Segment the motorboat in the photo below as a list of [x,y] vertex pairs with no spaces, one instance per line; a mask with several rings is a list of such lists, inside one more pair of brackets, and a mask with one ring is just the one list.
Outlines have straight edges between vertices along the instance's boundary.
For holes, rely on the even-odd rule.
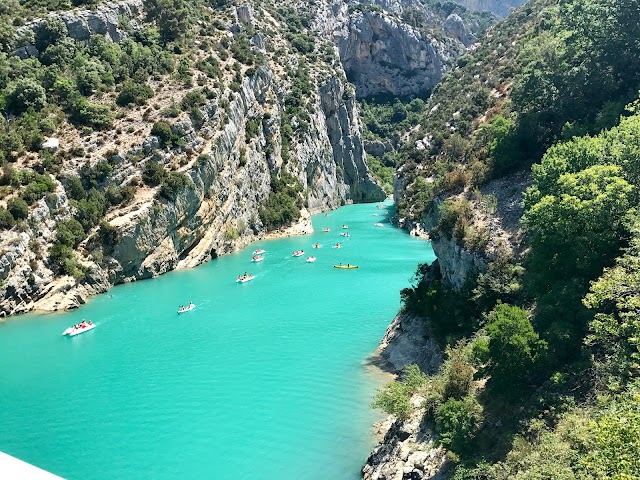
[[355,269],[360,268],[356,265],[352,265],[350,264],[344,265],[340,264],[338,265],[334,265],[334,268],[339,269]]
[[253,250],[253,255],[261,255],[267,252],[265,251],[267,250],[262,249],[258,249],[254,251]]
[[95,328],[97,325],[92,322],[83,320],[81,323],[68,328],[64,331],[62,335],[67,335],[71,337],[84,333]]
[[374,226],[380,227],[384,226],[382,225],[384,224],[379,222],[374,224],[376,225]]
[[342,229],[347,229],[349,228],[348,225],[344,224],[342,225]]
[[303,250],[299,250],[297,251],[292,252],[292,256],[295,257],[299,257],[305,254]]
[[323,232],[326,233],[330,232],[330,229],[326,227],[324,229],[323,227]]
[[179,314],[187,312],[195,308],[195,304],[191,303],[188,303],[190,304],[186,306],[182,306],[177,312]]
[[312,263],[316,261],[316,257],[315,256],[311,256],[306,259],[307,264],[308,263]]
[[254,255],[251,261],[254,262],[260,262],[264,260],[264,257],[260,255]]
[[236,281],[238,283],[245,283],[250,281],[254,279],[254,275],[242,275],[244,276],[239,276]]
[[350,234],[346,232],[342,233],[341,232],[340,236],[345,237],[350,237]]

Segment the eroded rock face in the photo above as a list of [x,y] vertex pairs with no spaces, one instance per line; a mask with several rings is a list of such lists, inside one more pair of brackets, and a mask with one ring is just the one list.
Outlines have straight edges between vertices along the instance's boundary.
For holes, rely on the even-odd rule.
[[[156,192],[141,190],[132,204],[108,214],[106,219],[117,232],[103,259],[95,260],[88,254],[90,246],[82,244],[79,249],[84,252],[81,262],[87,273],[78,281],[71,277],[57,277],[47,258],[47,253],[55,238],[55,226],[63,210],[68,217],[72,212],[62,186],[58,184],[56,205],[47,205],[43,198],[26,223],[34,226],[23,233],[12,231],[0,240],[0,281],[0,317],[36,309],[49,310],[75,308],[92,295],[104,291],[114,284],[153,277],[176,268],[193,267],[219,255],[232,252],[267,234],[267,230],[260,220],[259,209],[271,192],[271,176],[279,174],[282,168],[280,124],[283,94],[281,81],[268,66],[262,66],[251,76],[244,79],[240,91],[233,95],[227,110],[227,119],[219,131],[196,127],[187,114],[173,125],[174,133],[184,141],[183,151],[203,152],[181,170],[189,178],[189,187],[179,190],[174,200],[156,199]],[[298,178],[307,196],[308,209],[311,213],[353,202],[384,200],[384,193],[372,178],[366,165],[354,99],[338,76],[332,75],[320,82],[309,112],[311,120],[306,131],[297,133],[291,142],[287,170]],[[138,174],[151,157],[165,164],[181,152],[162,149],[156,137],[141,140],[129,153],[139,159],[131,162],[127,153],[111,159],[117,164],[111,181],[119,184]],[[216,98],[200,108],[205,122],[219,118]],[[262,127],[256,138],[247,140],[245,126],[248,120],[262,118]],[[302,220],[300,231],[309,231],[308,213]],[[272,152],[265,153],[268,144]]]
[[526,3],[526,0],[454,0],[458,3],[473,11],[483,11],[490,12],[500,17],[504,17],[508,15],[512,9],[516,8]]
[[[121,19],[126,17],[134,28],[137,24],[135,20],[142,17],[144,10],[144,0],[122,0],[118,2],[106,2],[93,9],[80,8],[67,12],[49,14],[49,17],[59,18],[66,24],[69,38],[79,41],[87,40],[93,35],[101,35],[112,42],[119,42],[127,35],[121,28]],[[43,24],[44,18],[25,25],[17,30],[17,38],[36,38]],[[14,53],[23,59],[33,56],[37,57],[40,53],[34,44],[21,45]],[[24,35],[28,30],[33,31],[33,35]]]
[[434,38],[425,38],[415,29],[392,18],[384,13],[369,11],[352,13],[344,23],[334,33],[334,40],[339,49],[341,61],[349,80],[356,85],[356,92],[359,97],[367,97],[385,94],[399,96],[426,95],[438,83],[445,71],[449,69],[453,61],[464,49],[462,44],[451,39],[439,41]]
[[[431,426],[425,419],[424,398],[414,395],[411,401],[415,408],[410,418],[403,420],[391,415],[373,427],[382,437],[379,444],[374,448],[362,469],[363,479],[368,480],[434,479],[445,478],[447,468],[446,451],[437,445]],[[424,373],[435,374],[442,362],[442,351],[434,340],[424,319],[407,313],[399,313],[390,325],[374,355],[370,359],[370,363],[393,373],[400,373],[401,369],[410,364],[417,364]]]

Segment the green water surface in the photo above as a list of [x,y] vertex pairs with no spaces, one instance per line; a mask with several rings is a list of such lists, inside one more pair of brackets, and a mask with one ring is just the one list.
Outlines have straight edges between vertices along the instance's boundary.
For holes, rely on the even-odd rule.
[[[312,218],[316,232],[309,236],[259,242],[236,254],[223,257],[195,269],[173,272],[151,280],[116,287],[75,311],[62,314],[21,316],[0,325],[0,450],[68,479],[356,479],[373,443],[369,428],[378,415],[368,407],[382,377],[364,365],[399,307],[399,290],[407,285],[418,263],[435,259],[429,243],[412,237],[386,222],[382,228],[373,224],[384,219],[390,203],[380,210],[373,204],[347,206]],[[93,320],[98,328],[73,338],[60,336],[64,329],[84,318]],[[250,263],[252,250],[266,248],[265,262]],[[255,274],[253,282],[236,284],[236,276],[246,271]],[[178,316],[176,308],[191,301],[197,305],[193,311]],[[331,267],[340,262],[360,265],[358,270],[338,270]],[[350,239],[339,237],[343,223],[349,224]],[[304,257],[292,258],[292,250],[305,249]],[[317,257],[315,264],[304,261],[311,253]],[[329,248],[341,240],[343,249]],[[319,241],[323,248],[310,248]]]

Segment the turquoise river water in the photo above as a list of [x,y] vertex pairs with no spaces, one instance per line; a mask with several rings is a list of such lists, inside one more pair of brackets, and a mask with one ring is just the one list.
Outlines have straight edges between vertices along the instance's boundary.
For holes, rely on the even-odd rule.
[[[366,357],[373,351],[399,307],[399,290],[407,285],[418,263],[435,259],[429,243],[412,237],[386,222],[382,228],[374,226],[388,212],[371,204],[347,206],[312,218],[316,232],[309,236],[257,242],[237,254],[222,257],[195,269],[173,272],[154,279],[116,287],[76,311],[60,314],[23,316],[0,324],[0,450],[68,479],[356,479],[373,443],[369,427],[381,415],[368,407],[383,378],[365,365]],[[84,318],[93,319],[98,328],[73,338],[60,336],[63,330]],[[252,250],[266,248],[265,262],[250,263]],[[254,281],[236,285],[236,276],[246,271],[255,274]],[[196,309],[178,316],[176,308],[192,300]],[[358,270],[338,270],[331,267],[339,262],[357,264]],[[350,238],[339,237],[342,223],[348,223]],[[292,258],[292,250],[305,249],[304,257]],[[304,261],[310,253],[317,257],[315,264]],[[323,248],[311,249],[314,242],[320,242]],[[343,249],[330,248],[341,240]]]

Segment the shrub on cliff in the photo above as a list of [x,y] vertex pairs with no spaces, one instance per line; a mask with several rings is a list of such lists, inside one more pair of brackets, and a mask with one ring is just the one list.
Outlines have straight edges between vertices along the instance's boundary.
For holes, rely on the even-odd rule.
[[6,98],[6,106],[9,111],[16,114],[22,113],[31,108],[35,110],[40,110],[45,107],[47,100],[45,89],[35,80],[30,78],[19,79],[8,92]]
[[469,451],[471,447],[471,443],[480,427],[483,417],[483,409],[474,396],[468,396],[460,400],[450,398],[438,408],[435,414],[435,419],[436,429],[440,437],[441,444],[455,453],[460,454]]
[[10,199],[7,203],[7,209],[14,219],[19,220],[27,218],[29,211],[29,207],[27,203],[21,197],[15,197]]
[[143,105],[148,99],[152,98],[154,93],[151,87],[144,83],[126,82],[122,87],[117,97],[116,102],[119,106],[126,106],[134,104]]
[[75,248],[85,237],[85,232],[83,226],[74,218],[57,221],[56,228],[56,242],[65,246]]
[[538,363],[548,347],[546,342],[540,338],[533,328],[527,311],[518,307],[505,304],[498,304],[489,316],[489,322],[486,328],[489,343],[483,348],[477,347],[480,359],[486,363],[484,371],[491,376],[490,383],[501,391],[515,393],[514,388],[523,385],[527,379],[533,376],[539,367]]
[[427,376],[421,373],[417,365],[407,365],[403,370],[403,379],[400,381],[393,381],[377,393],[372,404],[372,408],[379,408],[389,414],[396,415],[398,418],[405,419],[409,418],[413,410],[411,399],[412,395],[422,388],[427,384]]
[[174,133],[170,124],[164,121],[159,121],[154,123],[151,131],[151,135],[158,137],[162,145],[170,147],[177,143],[179,138]]
[[159,194],[160,197],[168,200],[174,201],[179,193],[191,184],[191,180],[189,176],[183,173],[171,172],[163,179]]
[[97,129],[104,129],[109,126],[110,126],[113,121],[113,113],[108,106],[92,103],[82,96],[74,104],[71,109],[71,121],[77,125],[91,127]]
[[146,163],[142,176],[145,183],[150,186],[156,186],[161,184],[166,175],[166,173],[163,166],[157,162],[152,160]]
[[11,213],[6,209],[4,207],[0,207],[0,228],[5,230],[10,229],[15,225],[15,220]]

